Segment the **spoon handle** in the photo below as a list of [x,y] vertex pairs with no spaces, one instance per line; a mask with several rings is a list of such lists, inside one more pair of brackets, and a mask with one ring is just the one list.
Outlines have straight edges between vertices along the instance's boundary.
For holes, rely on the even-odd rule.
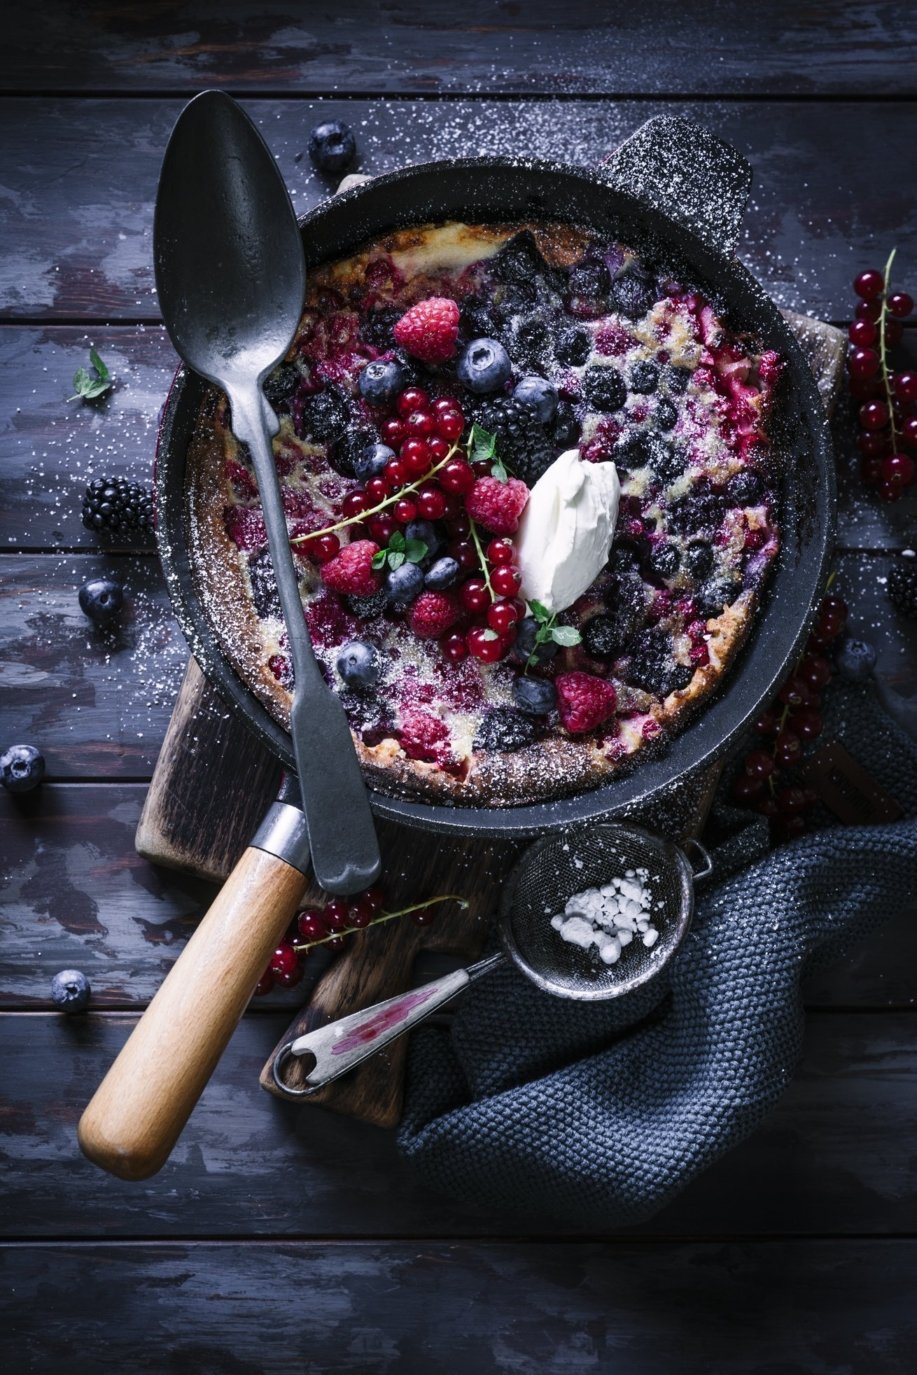
[[314,654],[304,616],[266,417],[270,416],[278,427],[258,385],[230,392],[233,432],[248,445],[256,476],[267,532],[269,548],[287,634],[295,679],[291,715],[291,735],[317,881],[329,893],[346,896],[370,887],[380,873],[381,862],[371,811],[346,717],[337,697],[328,689]]

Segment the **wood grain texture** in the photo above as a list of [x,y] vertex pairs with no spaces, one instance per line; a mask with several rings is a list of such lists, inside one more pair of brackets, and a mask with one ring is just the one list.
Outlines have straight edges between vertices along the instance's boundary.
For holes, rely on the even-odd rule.
[[[414,162],[474,152],[552,157],[588,166],[604,156],[646,120],[659,113],[685,113],[736,145],[752,162],[756,179],[738,253],[778,302],[833,321],[850,316],[852,276],[873,260],[883,264],[890,246],[897,243],[901,266],[917,261],[917,224],[907,169],[917,134],[917,102],[900,102],[891,116],[885,106],[859,102],[567,101],[244,100],[266,137],[300,212],[312,207],[334,189],[313,171],[305,151],[309,129],[321,118],[344,118],[359,131],[361,171],[375,174]],[[156,181],[168,134],[183,102],[179,99],[81,99],[77,120],[72,100],[49,98],[0,100],[0,232],[5,246],[0,268],[0,318],[140,320],[158,317],[152,277],[151,222]]]
[[[264,1095],[257,1083],[258,1069],[284,1023],[283,1013],[246,1017],[237,1030],[170,1160],[155,1179],[130,1183],[104,1175],[79,1156],[74,1144],[76,1125],[90,1088],[124,1042],[136,1019],[117,1014],[72,1018],[51,1014],[0,1017],[5,1059],[2,1120],[5,1189],[0,1231],[5,1238],[98,1237],[282,1236],[359,1238],[577,1234],[583,1230],[541,1215],[535,1206],[524,1214],[468,1205],[422,1186],[411,1168],[398,1157],[394,1135],[337,1114],[305,1112]],[[801,1064],[769,1121],[633,1235],[891,1235],[917,1231],[917,1183],[913,1167],[917,1114],[917,1069],[912,1012],[811,1014]]]
[[295,913],[305,887],[304,875],[282,860],[257,848],[246,849],[81,1116],[78,1131],[81,1149],[92,1162],[120,1178],[135,1180],[148,1178],[163,1166],[241,1017],[270,956]]
[[101,1368],[227,1375],[317,1371],[330,1375],[367,1371],[420,1375],[436,1370],[498,1375],[548,1371],[553,1375],[579,1375],[584,1370],[626,1370],[629,1375],[759,1375],[763,1371],[793,1375],[842,1370],[847,1375],[899,1375],[910,1366],[917,1325],[910,1297],[917,1275],[917,1245],[907,1241],[825,1243],[816,1241],[771,1243],[535,1244],[518,1241],[424,1245],[403,1242],[350,1247],[321,1243],[267,1246],[52,1244],[3,1250],[2,1284],[17,1297],[1,1347],[9,1368],[42,1373],[65,1366],[78,1375]]
[[352,0],[338,8],[316,9],[280,2],[265,9],[249,0],[185,0],[157,6],[82,6],[71,0],[51,0],[36,11],[23,6],[10,13],[5,35],[4,90],[171,90],[193,92],[210,85],[237,91],[440,93],[450,92],[673,93],[913,94],[913,69],[907,58],[917,41],[913,9],[902,0],[850,0],[804,8],[723,0],[714,7],[675,7],[658,0],[635,6],[626,0],[571,0],[559,11],[553,0],[527,0],[527,4],[474,0],[459,7],[444,0],[427,0],[422,6],[391,0],[382,10],[370,0]]

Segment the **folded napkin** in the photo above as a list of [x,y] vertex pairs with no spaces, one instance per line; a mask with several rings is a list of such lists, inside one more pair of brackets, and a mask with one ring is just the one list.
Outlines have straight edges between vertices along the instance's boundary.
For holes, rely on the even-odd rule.
[[881,920],[913,907],[917,890],[917,746],[878,705],[873,688],[836,683],[827,697],[825,739],[838,738],[901,805],[906,817],[892,824],[852,827],[830,825],[769,852],[765,822],[728,805],[724,784],[712,820],[714,877],[698,890],[693,928],[668,974],[622,999],[593,1005],[564,1001],[541,992],[510,966],[471,986],[450,1027],[423,1027],[414,1034],[400,1147],[430,1185],[479,1203],[525,1209],[527,1214],[603,1231],[645,1220],[676,1196],[688,1183],[763,1122],[789,1081],[800,1055],[803,1027],[800,982],[814,966],[869,932]]

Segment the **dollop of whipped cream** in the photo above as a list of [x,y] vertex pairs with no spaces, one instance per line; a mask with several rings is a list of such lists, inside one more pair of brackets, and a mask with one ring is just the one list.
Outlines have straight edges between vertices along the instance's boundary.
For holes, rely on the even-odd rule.
[[592,463],[582,460],[576,448],[562,453],[533,486],[517,538],[517,560],[522,576],[521,594],[529,601],[536,600],[555,613],[563,611],[588,589],[608,560],[618,514],[621,485],[613,462]]

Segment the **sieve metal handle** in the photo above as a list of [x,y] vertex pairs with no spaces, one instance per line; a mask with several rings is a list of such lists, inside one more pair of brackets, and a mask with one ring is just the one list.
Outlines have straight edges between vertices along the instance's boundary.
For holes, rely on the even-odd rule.
[[[447,1003],[472,982],[500,964],[506,958],[500,952],[429,983],[344,1017],[310,1032],[283,1046],[274,1058],[272,1072],[275,1085],[281,1093],[290,1098],[305,1097],[337,1079],[418,1024]],[[296,1088],[286,1082],[283,1075],[287,1060],[291,1057],[311,1057],[312,1064],[304,1078],[304,1087]]]
[[[695,837],[687,837],[682,844],[682,848],[685,852],[691,865],[694,881],[699,882],[709,877],[714,868],[712,859],[706,848]],[[699,859],[699,867],[695,867],[694,859]]]

